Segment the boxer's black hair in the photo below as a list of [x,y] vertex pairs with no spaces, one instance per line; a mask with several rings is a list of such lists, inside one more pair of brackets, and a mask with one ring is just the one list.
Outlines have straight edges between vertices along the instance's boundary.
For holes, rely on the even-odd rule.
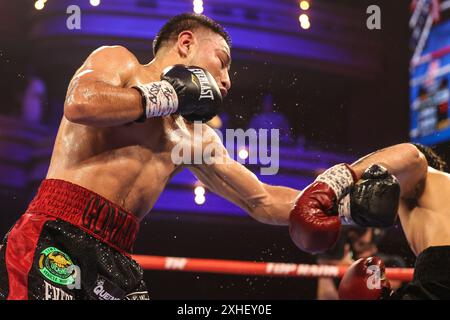
[[220,35],[224,38],[230,48],[231,46],[231,39],[229,35],[221,25],[215,21],[208,17],[204,15],[191,13],[185,13],[176,16],[169,20],[160,30],[156,36],[153,42],[153,53],[156,57],[157,52],[161,47],[164,42],[168,41],[177,37],[180,32],[187,30],[193,31],[200,27],[204,27]]
[[442,157],[441,157],[431,148],[427,146],[420,144],[416,143],[412,143],[425,157],[427,161],[429,166],[437,170],[447,172],[448,166],[447,168],[447,164]]

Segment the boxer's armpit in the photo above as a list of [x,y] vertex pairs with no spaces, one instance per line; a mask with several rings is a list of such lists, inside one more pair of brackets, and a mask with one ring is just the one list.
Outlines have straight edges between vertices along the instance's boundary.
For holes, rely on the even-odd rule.
[[410,209],[416,206],[418,202],[418,200],[422,195],[424,191],[425,187],[426,179],[425,177],[418,181],[418,182],[411,191],[406,193],[402,195],[402,199],[403,199]]

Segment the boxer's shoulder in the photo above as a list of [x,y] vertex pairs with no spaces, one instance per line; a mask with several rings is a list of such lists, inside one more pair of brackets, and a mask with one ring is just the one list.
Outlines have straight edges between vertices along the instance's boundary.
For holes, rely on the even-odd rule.
[[91,53],[90,57],[97,57],[101,56],[102,58],[107,57],[114,58],[118,58],[116,59],[122,58],[131,59],[137,61],[137,59],[134,54],[125,47],[120,45],[108,45],[110,46],[105,45],[100,47],[96,49]]
[[141,66],[135,55],[126,48],[122,46],[118,45],[112,46],[103,46],[98,48],[92,52],[86,60],[85,64],[87,68],[88,67],[95,69],[101,68],[101,69],[105,68],[115,70],[115,72],[123,74],[126,73],[130,75],[138,71]]
[[436,170],[428,166],[428,170],[423,193],[419,200],[419,204],[426,207],[437,208],[442,209],[448,207],[448,200],[450,197],[450,174],[445,172]]
[[440,181],[449,183],[450,185],[450,174],[446,172],[437,170],[431,167],[428,167],[427,178],[435,179]]

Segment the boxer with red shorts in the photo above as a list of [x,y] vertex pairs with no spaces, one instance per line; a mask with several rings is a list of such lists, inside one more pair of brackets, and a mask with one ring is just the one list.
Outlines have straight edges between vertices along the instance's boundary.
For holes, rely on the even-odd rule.
[[2,298],[17,299],[95,299],[108,300],[131,299],[148,299],[148,294],[142,279],[143,272],[139,265],[131,258],[130,254],[139,226],[135,216],[104,198],[82,187],[60,180],[47,179],[43,181],[36,196],[24,214],[6,236],[0,258],[0,292]]

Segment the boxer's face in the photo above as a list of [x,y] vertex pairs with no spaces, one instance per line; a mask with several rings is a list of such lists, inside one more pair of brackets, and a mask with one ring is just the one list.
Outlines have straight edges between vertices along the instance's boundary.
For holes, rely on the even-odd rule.
[[225,97],[231,86],[231,82],[229,76],[229,71],[231,60],[230,48],[223,37],[209,30],[203,29],[200,28],[193,33],[194,38],[187,54],[185,64],[198,66],[204,68],[209,72],[210,72],[217,82],[223,97]]

